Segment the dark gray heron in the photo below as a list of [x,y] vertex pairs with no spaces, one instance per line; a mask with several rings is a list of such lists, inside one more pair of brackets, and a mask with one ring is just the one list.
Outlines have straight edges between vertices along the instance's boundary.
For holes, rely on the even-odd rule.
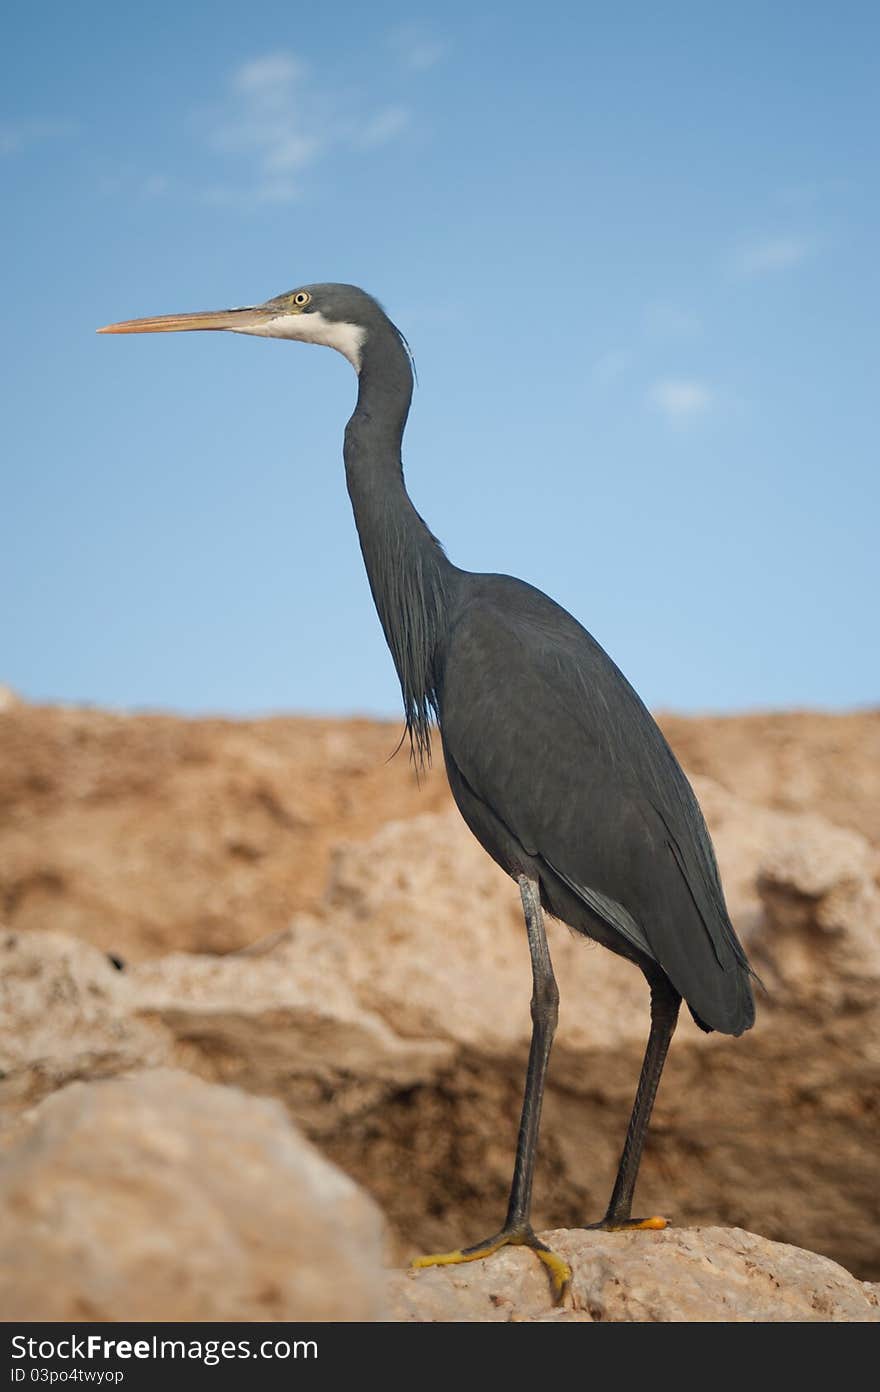
[[359,377],[358,403],[345,431],[344,457],[347,483],[371,590],[399,678],[412,754],[418,766],[430,758],[432,724],[438,725],[451,792],[467,825],[490,855],[519,884],[533,972],[532,1034],[509,1205],[500,1231],[475,1245],[417,1259],[417,1265],[451,1264],[485,1258],[507,1244],[530,1246],[548,1269],[554,1294],[561,1300],[571,1275],[567,1263],[538,1239],[531,1224],[531,1198],[542,1101],[559,1000],[543,923],[542,909],[641,968],[650,989],[650,1033],[619,1168],[605,1217],[590,1226],[611,1231],[664,1228],[667,1219],[631,1217],[635,1184],[653,1103],[683,998],[701,1029],[740,1036],[755,1020],[749,965],[729,918],[710,837],[693,791],[655,721],[618,668],[582,625],[545,594],[517,578],[466,572],[451,563],[408,497],[402,470],[401,444],[411,400],[413,377],[407,343],[376,301],[356,286],[312,283],[253,307],[134,320],[107,326],[101,334],[217,329],[335,347],[349,360]]

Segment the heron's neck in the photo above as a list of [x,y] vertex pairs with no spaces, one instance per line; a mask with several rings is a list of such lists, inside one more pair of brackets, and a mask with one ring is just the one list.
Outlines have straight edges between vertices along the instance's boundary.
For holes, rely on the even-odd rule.
[[450,584],[455,570],[411,502],[403,478],[401,447],[412,391],[412,375],[408,359],[396,333],[389,324],[387,333],[371,337],[364,346],[357,406],[346,428],[344,452],[347,483],[371,590],[401,684],[407,726],[415,758],[421,763],[430,756],[430,722],[437,713],[438,652],[444,635]]

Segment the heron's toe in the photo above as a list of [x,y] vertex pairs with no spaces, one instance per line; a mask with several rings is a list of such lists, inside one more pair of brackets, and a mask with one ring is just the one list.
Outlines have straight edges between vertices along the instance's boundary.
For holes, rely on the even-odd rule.
[[585,1225],[587,1230],[596,1230],[613,1232],[622,1231],[659,1231],[669,1227],[669,1220],[664,1217],[655,1215],[644,1219],[633,1218],[623,1219],[606,1218],[596,1223]]
[[572,1276],[571,1267],[565,1259],[544,1244],[536,1243],[533,1250],[547,1269],[554,1303],[558,1305],[562,1304],[571,1282]]
[[503,1230],[494,1236],[472,1246],[447,1252],[420,1256],[411,1261],[411,1268],[422,1269],[433,1266],[455,1265],[484,1259],[492,1255],[506,1245],[529,1246],[547,1269],[554,1303],[561,1303],[570,1284],[572,1274],[568,1263],[558,1254],[541,1242],[530,1228],[517,1229]]
[[424,1255],[415,1258],[410,1262],[413,1268],[418,1269],[434,1266],[454,1265],[479,1260],[492,1255],[506,1245],[510,1245],[521,1240],[513,1235],[502,1232],[470,1247],[455,1249],[448,1252]]

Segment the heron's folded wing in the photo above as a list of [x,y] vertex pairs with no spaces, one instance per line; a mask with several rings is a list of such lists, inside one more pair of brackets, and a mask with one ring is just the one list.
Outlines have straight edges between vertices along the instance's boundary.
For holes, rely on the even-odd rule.
[[633,941],[643,938],[673,980],[686,981],[702,955],[693,944],[696,930],[724,972],[747,964],[729,920],[711,841],[693,791],[649,712],[603,649],[566,612],[538,593],[528,590],[530,607],[488,603],[470,605],[452,632],[444,677],[441,716],[446,748],[475,794],[501,818],[529,853],[540,857],[593,908]]

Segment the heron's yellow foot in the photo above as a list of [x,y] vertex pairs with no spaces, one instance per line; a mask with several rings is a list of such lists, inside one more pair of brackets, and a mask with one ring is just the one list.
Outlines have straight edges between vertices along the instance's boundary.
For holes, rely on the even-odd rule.
[[617,1231],[662,1230],[669,1226],[669,1220],[660,1216],[652,1216],[644,1219],[619,1219],[607,1218],[595,1223],[586,1225],[587,1230]]
[[501,1232],[473,1246],[448,1252],[423,1256],[413,1259],[412,1268],[460,1264],[483,1259],[492,1255],[506,1245],[524,1245],[532,1249],[547,1269],[554,1303],[558,1304],[562,1302],[571,1280],[571,1270],[567,1262],[538,1239],[532,1230],[528,1228]]

